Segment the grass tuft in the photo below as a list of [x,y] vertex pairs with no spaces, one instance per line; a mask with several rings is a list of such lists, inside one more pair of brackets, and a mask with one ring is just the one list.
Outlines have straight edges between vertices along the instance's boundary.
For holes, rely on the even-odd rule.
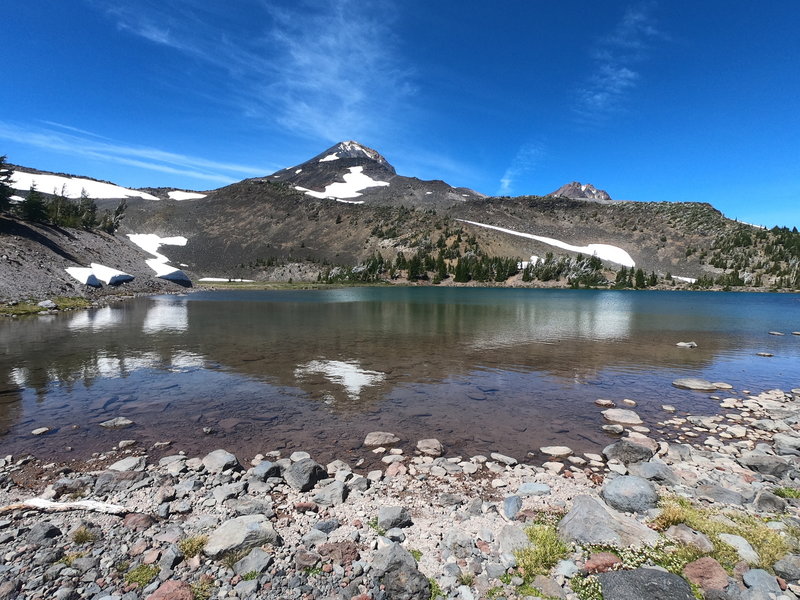
[[207,542],[208,538],[206,535],[197,535],[182,539],[178,543],[179,548],[186,558],[191,558],[198,555],[202,550]]
[[81,526],[73,532],[72,537],[73,542],[77,544],[83,544],[93,542],[96,540],[96,536],[89,528],[85,526]]
[[800,498],[800,489],[791,487],[779,487],[772,490],[772,493],[780,497],[787,499]]
[[772,565],[780,558],[793,550],[792,545],[786,536],[768,527],[762,519],[743,512],[725,511],[697,507],[687,500],[682,498],[671,497],[662,499],[661,504],[662,513],[651,523],[655,528],[662,531],[673,525],[684,523],[689,527],[707,535],[715,547],[711,555],[731,574],[740,557],[735,549],[720,540],[719,534],[731,534],[741,536],[749,542],[760,558],[760,562],[752,566],[772,572]]
[[160,571],[159,567],[155,565],[139,565],[127,573],[124,578],[127,583],[132,584],[136,584],[140,589],[145,587],[157,576]]
[[568,548],[559,538],[555,525],[549,524],[534,524],[526,529],[526,533],[532,544],[515,552],[518,565],[526,581],[531,580],[537,575],[547,575],[550,571],[568,552]]

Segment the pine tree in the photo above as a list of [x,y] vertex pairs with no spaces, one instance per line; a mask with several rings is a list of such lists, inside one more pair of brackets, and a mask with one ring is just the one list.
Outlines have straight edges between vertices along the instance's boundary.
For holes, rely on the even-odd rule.
[[635,288],[640,289],[646,287],[645,276],[643,270],[640,268],[635,271]]
[[23,219],[38,222],[44,222],[47,218],[48,214],[43,195],[37,190],[34,184],[32,184],[26,199],[21,205],[20,211]]
[[6,161],[6,156],[0,156],[0,213],[9,210],[11,202],[11,196],[13,195],[14,191],[10,184],[11,179],[13,172]]
[[90,198],[88,196],[85,190],[82,190],[79,202],[79,213],[81,226],[87,229],[91,229],[97,226],[98,222],[97,213],[97,207],[94,201]]

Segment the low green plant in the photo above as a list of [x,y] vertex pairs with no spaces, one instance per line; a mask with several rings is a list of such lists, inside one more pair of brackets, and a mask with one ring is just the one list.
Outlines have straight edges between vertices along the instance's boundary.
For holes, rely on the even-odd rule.
[[739,560],[739,555],[733,547],[725,543],[719,538],[719,534],[728,534],[737,535],[747,540],[760,557],[760,562],[752,566],[772,572],[772,565],[780,558],[793,550],[788,537],[768,527],[764,521],[752,515],[743,512],[725,511],[697,507],[684,498],[668,497],[660,502],[661,514],[651,523],[657,530],[664,530],[673,525],[682,523],[708,536],[715,548],[711,554],[730,574]]
[[486,592],[486,596],[488,600],[493,600],[498,597],[503,596],[504,592],[503,588],[500,586],[496,586],[491,588]]
[[96,536],[89,528],[85,526],[81,526],[73,532],[72,537],[73,542],[77,544],[83,544],[92,542],[96,540]]
[[254,580],[258,578],[259,574],[257,571],[251,571],[246,573],[240,578],[245,581],[249,581]]
[[202,550],[207,542],[208,538],[206,535],[197,535],[182,539],[178,543],[179,548],[186,558],[191,558],[198,555]]
[[201,580],[190,585],[193,600],[208,600],[211,598],[213,590],[213,581],[202,577]]
[[227,569],[233,570],[235,564],[245,557],[249,552],[249,550],[240,550],[236,551],[229,551],[223,555],[220,561]]
[[459,575],[458,580],[460,585],[464,585],[468,587],[472,586],[474,582],[474,575],[471,573],[465,573],[463,572]]
[[436,580],[432,578],[429,578],[430,592],[431,590],[430,600],[436,600],[436,598],[444,598],[446,597],[442,589]]
[[788,499],[791,498],[800,498],[800,489],[796,488],[788,487],[779,487],[774,489],[772,493],[780,497]]
[[322,574],[323,572],[322,568],[318,567],[309,567],[304,569],[304,573],[308,576],[317,576]]
[[159,567],[155,565],[140,565],[126,573],[124,578],[127,583],[132,584],[136,584],[140,588],[144,588],[157,576],[160,571]]
[[583,576],[577,575],[570,580],[570,586],[577,595],[580,600],[603,600],[602,592],[600,583],[597,577],[593,575]]
[[374,530],[377,534],[382,536],[386,534],[386,530],[378,524],[378,518],[373,518],[368,522],[368,526]]
[[69,567],[71,567],[75,560],[86,556],[86,552],[77,552],[73,553],[70,553],[61,558],[58,562],[62,563]]
[[525,529],[531,544],[515,552],[517,563],[527,582],[537,575],[546,575],[568,552],[566,545],[559,539],[556,527],[550,524],[535,524]]
[[422,556],[422,552],[420,550],[416,549],[410,549],[409,551],[412,556],[415,560],[417,562],[419,562]]
[[123,573],[127,571],[130,567],[130,560],[122,560],[115,563],[114,566],[115,570],[119,573]]

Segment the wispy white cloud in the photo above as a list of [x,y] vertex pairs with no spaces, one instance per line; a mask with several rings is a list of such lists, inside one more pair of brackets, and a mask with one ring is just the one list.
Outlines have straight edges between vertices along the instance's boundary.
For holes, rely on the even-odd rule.
[[198,157],[165,151],[155,148],[119,144],[90,132],[84,131],[67,125],[57,124],[59,128],[75,131],[75,133],[66,133],[50,128],[34,128],[20,126],[0,121],[0,138],[48,150],[131,166],[153,171],[185,176],[200,180],[226,184],[241,179],[241,175],[256,176],[275,169],[273,165],[259,167],[212,161]]
[[545,156],[544,144],[537,142],[523,144],[519,149],[500,179],[499,186],[496,195],[500,196],[509,195],[515,192],[515,183],[520,177],[533,170],[539,165]]
[[654,41],[667,38],[658,28],[653,13],[656,6],[655,2],[647,1],[628,8],[611,33],[600,39],[592,54],[593,70],[578,92],[574,111],[583,123],[602,123],[624,109],[628,96],[639,84],[642,78],[638,65],[646,59]]
[[324,3],[302,0],[283,6],[264,0],[251,0],[263,13],[263,24],[247,24],[258,31],[258,35],[229,36],[231,17],[192,0],[177,0],[173,2],[137,2],[135,6],[120,0],[99,3],[94,3],[113,18],[120,29],[226,72],[228,89],[225,96],[246,115],[295,134],[335,141],[353,138],[367,138],[383,135],[398,122],[398,113],[407,108],[407,100],[414,92],[410,74],[397,55],[392,27],[395,11],[387,2],[362,3],[351,0]]

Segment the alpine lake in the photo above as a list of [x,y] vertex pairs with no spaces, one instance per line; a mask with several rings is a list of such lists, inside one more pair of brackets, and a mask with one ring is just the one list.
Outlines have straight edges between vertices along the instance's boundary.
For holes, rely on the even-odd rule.
[[[800,387],[800,335],[800,295],[794,294],[411,287],[364,287],[356,288],[286,291],[210,291],[137,298],[98,309],[0,321],[0,440],[3,455],[27,453],[56,460],[83,459],[129,438],[150,449],[157,442],[172,442],[169,453],[185,449],[191,456],[220,447],[246,457],[272,450],[306,450],[319,459],[363,455],[363,436],[372,430],[397,433],[408,454],[418,439],[439,438],[450,456],[497,452],[524,459],[543,445],[566,445],[578,452],[598,452],[615,437],[601,430],[603,419],[596,399],[633,400],[646,426],[672,436],[659,422],[675,415],[717,413],[720,409],[712,394],[676,389],[671,382],[680,377],[697,377],[734,386],[716,396]],[[99,425],[120,416],[134,423],[123,430]],[[676,342],[697,342],[693,349],[677,347]],[[676,407],[673,415],[662,410],[664,404]],[[50,428],[45,434],[32,435],[37,428]]]

